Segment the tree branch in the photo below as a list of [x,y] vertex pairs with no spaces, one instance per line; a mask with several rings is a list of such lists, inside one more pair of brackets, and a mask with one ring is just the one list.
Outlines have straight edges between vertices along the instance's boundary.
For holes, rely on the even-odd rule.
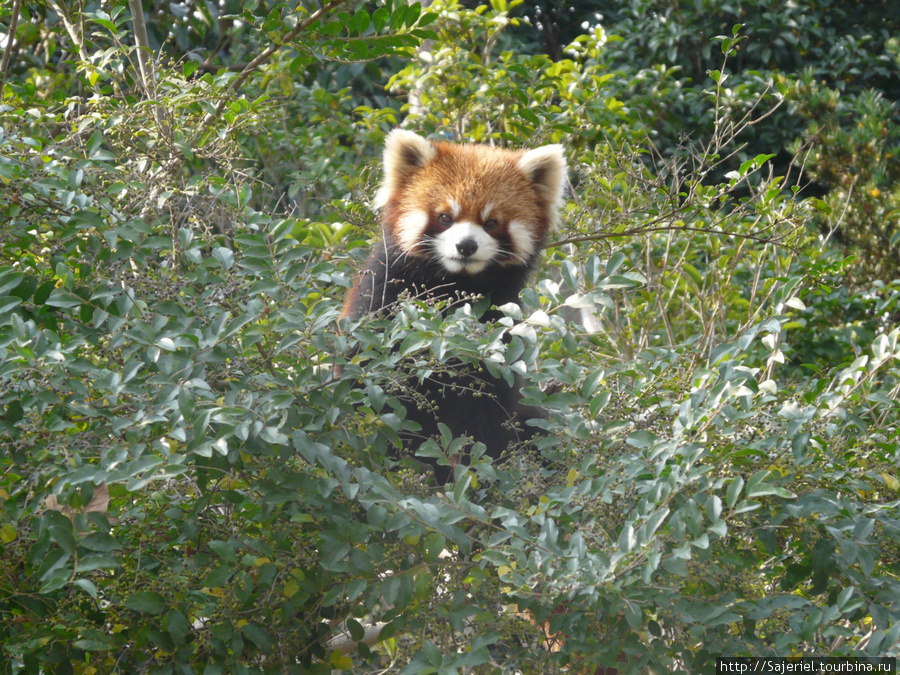
[[56,0],[48,0],[48,3],[56,14],[58,15],[77,50],[81,60],[86,63],[90,60],[83,43],[74,23],[63,5]]
[[[288,43],[304,31],[313,23],[323,16],[340,6],[349,2],[351,0],[331,0],[300,22],[297,26],[282,37],[283,43]],[[270,59],[280,46],[272,44],[246,65],[242,72],[230,84],[230,88],[236,92],[254,70]],[[212,124],[221,114],[227,104],[227,100],[224,96],[217,105],[215,111],[206,115],[199,128],[196,138],[200,138],[209,129]]]
[[[129,7],[132,17],[140,78],[146,95],[150,100],[157,100],[156,78],[142,4],[141,0],[129,0]],[[153,108],[159,132],[166,140],[171,139],[170,127],[167,122],[164,109],[161,105],[157,104]]]
[[147,96],[155,100],[155,81],[148,35],[141,0],[129,0],[129,8],[131,12],[134,31],[134,35],[138,56],[138,64],[142,82]]
[[[568,244],[598,241],[670,231],[692,232],[725,237],[731,237],[780,246],[792,251],[796,252],[793,246],[776,238],[763,236],[757,234],[681,225],[662,225],[658,226],[652,224],[642,225],[619,232],[610,232],[579,236],[568,237],[560,240],[549,242],[547,248],[560,246]],[[659,222],[659,218],[653,222]]]
[[14,0],[12,13],[6,48],[3,57],[2,66],[0,66],[0,93],[1,93],[6,80],[9,64],[17,30],[17,26],[20,9],[21,0]]

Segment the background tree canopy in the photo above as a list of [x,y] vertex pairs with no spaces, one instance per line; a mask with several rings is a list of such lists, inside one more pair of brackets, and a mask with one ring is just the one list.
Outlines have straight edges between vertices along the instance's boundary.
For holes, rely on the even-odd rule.
[[[718,656],[896,655],[900,644],[900,337],[898,116],[900,40],[893,1],[569,2],[353,2],[14,1],[1,7],[0,218],[0,658],[5,673],[474,673],[713,672]],[[571,195],[540,274],[499,324],[477,322],[484,301],[447,309],[412,301],[392,320],[369,318],[337,329],[340,300],[379,230],[371,206],[385,134],[398,124],[426,135],[518,147],[562,142],[570,164]],[[464,363],[528,378],[528,398],[548,409],[540,461],[526,453],[501,463],[479,455],[440,491],[408,461],[392,460],[411,400],[403,383]],[[420,451],[440,462],[467,441],[447,436]]]

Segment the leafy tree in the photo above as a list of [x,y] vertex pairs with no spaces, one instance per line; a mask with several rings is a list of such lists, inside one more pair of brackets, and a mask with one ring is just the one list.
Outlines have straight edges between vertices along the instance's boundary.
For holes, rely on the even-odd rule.
[[[684,151],[683,136],[693,134],[694,141],[711,136],[717,124],[747,117],[758,121],[735,139],[733,160],[723,164],[717,177],[760,154],[772,154],[776,172],[787,175],[810,196],[825,198],[820,225],[824,233],[857,259],[853,278],[865,283],[877,278],[886,284],[897,277],[896,207],[897,203],[897,106],[900,99],[900,46],[896,34],[896,13],[892,2],[857,3],[840,0],[788,4],[766,0],[738,3],[637,0],[626,3],[561,3],[552,7],[537,3],[533,20],[543,31],[572,36],[584,20],[599,23],[618,45],[604,52],[604,64],[621,75],[613,80],[611,93],[628,103],[631,113],[648,129],[654,144],[664,156]],[[727,84],[719,90],[718,106],[711,106],[707,74],[721,71],[722,63],[714,38],[731,34],[735,25],[743,26],[742,37],[730,61]],[[768,115],[759,101],[781,85],[791,86],[791,103]],[[802,164],[806,168],[802,174],[793,169]]]
[[[576,38],[559,60],[515,51],[510,7],[498,0],[489,6],[379,4],[204,6],[179,18],[156,6],[146,15],[146,40],[125,6],[14,4],[20,19],[2,92],[0,282],[0,642],[5,672],[404,672],[712,671],[720,655],[886,655],[898,652],[898,374],[897,285],[881,282],[861,292],[840,284],[846,261],[822,248],[819,233],[837,211],[829,199],[802,201],[773,167],[777,147],[732,162],[728,149],[790,91],[774,88],[745,121],[718,125],[676,153],[655,152],[640,95],[608,65],[622,45],[595,28]],[[375,232],[366,197],[385,134],[399,120],[424,132],[506,144],[562,140],[569,150],[574,191],[543,271],[501,322],[481,324],[484,300],[450,307],[410,301],[394,319],[370,318],[337,328],[340,299]],[[462,363],[528,377],[527,395],[550,412],[539,447],[494,463],[475,446],[471,466],[456,466],[454,483],[439,489],[396,449],[411,399],[403,383]],[[733,110],[727,75],[744,45],[729,31],[696,110],[720,122]],[[420,452],[446,462],[467,440],[444,436]],[[388,84],[396,100],[361,82],[364,72]]]

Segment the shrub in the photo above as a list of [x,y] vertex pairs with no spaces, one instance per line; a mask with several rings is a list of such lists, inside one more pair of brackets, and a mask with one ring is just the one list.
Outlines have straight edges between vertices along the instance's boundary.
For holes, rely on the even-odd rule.
[[[402,70],[393,85],[427,80],[428,111],[410,119],[425,129],[512,144],[526,137],[568,139],[577,188],[541,274],[499,323],[479,323],[484,300],[448,307],[408,302],[393,320],[368,318],[336,330],[339,302],[370,229],[367,205],[352,195],[367,181],[365,170],[341,177],[310,164],[299,170],[309,191],[301,215],[267,214],[262,176],[288,175],[274,160],[280,143],[301,145],[298,157],[333,151],[345,171],[374,157],[398,110],[367,105],[347,119],[353,95],[310,82],[284,107],[251,78],[247,99],[236,93],[229,78],[157,63],[154,99],[144,100],[129,69],[125,16],[92,18],[119,40],[96,37],[105,59],[78,62],[90,99],[53,86],[45,99],[20,76],[4,85],[0,216],[8,225],[0,237],[0,637],[5,672],[534,672],[711,670],[720,655],[895,654],[900,634],[897,602],[897,364],[896,287],[885,283],[869,294],[835,286],[845,262],[822,255],[807,225],[820,210],[795,198],[764,153],[711,180],[736,129],[726,126],[675,158],[646,157],[637,120],[615,95],[595,96],[597,85],[615,85],[602,63],[603,32],[579,38],[567,62],[458,48],[461,30],[498,44],[508,10],[499,2],[480,11],[438,4],[427,14],[405,4],[329,14],[290,44],[338,57],[356,49],[383,56],[434,40],[432,62]],[[538,450],[494,463],[477,448],[446,489],[438,489],[396,450],[409,399],[403,383],[462,363],[528,378],[527,395],[550,411]],[[319,114],[255,142],[295,105]],[[439,462],[467,441],[443,436],[421,451]],[[286,12],[246,22],[249,32],[297,20]],[[352,151],[329,132],[364,128]],[[721,72],[708,85],[713,103],[724,85]]]

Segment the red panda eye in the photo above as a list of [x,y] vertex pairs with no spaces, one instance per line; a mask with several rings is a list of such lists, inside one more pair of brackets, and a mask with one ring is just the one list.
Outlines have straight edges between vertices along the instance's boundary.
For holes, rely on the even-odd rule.
[[497,220],[493,219],[489,219],[483,223],[482,228],[487,231],[495,229],[498,225]]
[[452,224],[453,220],[452,216],[446,213],[441,213],[438,217],[439,222],[443,225],[448,226]]

